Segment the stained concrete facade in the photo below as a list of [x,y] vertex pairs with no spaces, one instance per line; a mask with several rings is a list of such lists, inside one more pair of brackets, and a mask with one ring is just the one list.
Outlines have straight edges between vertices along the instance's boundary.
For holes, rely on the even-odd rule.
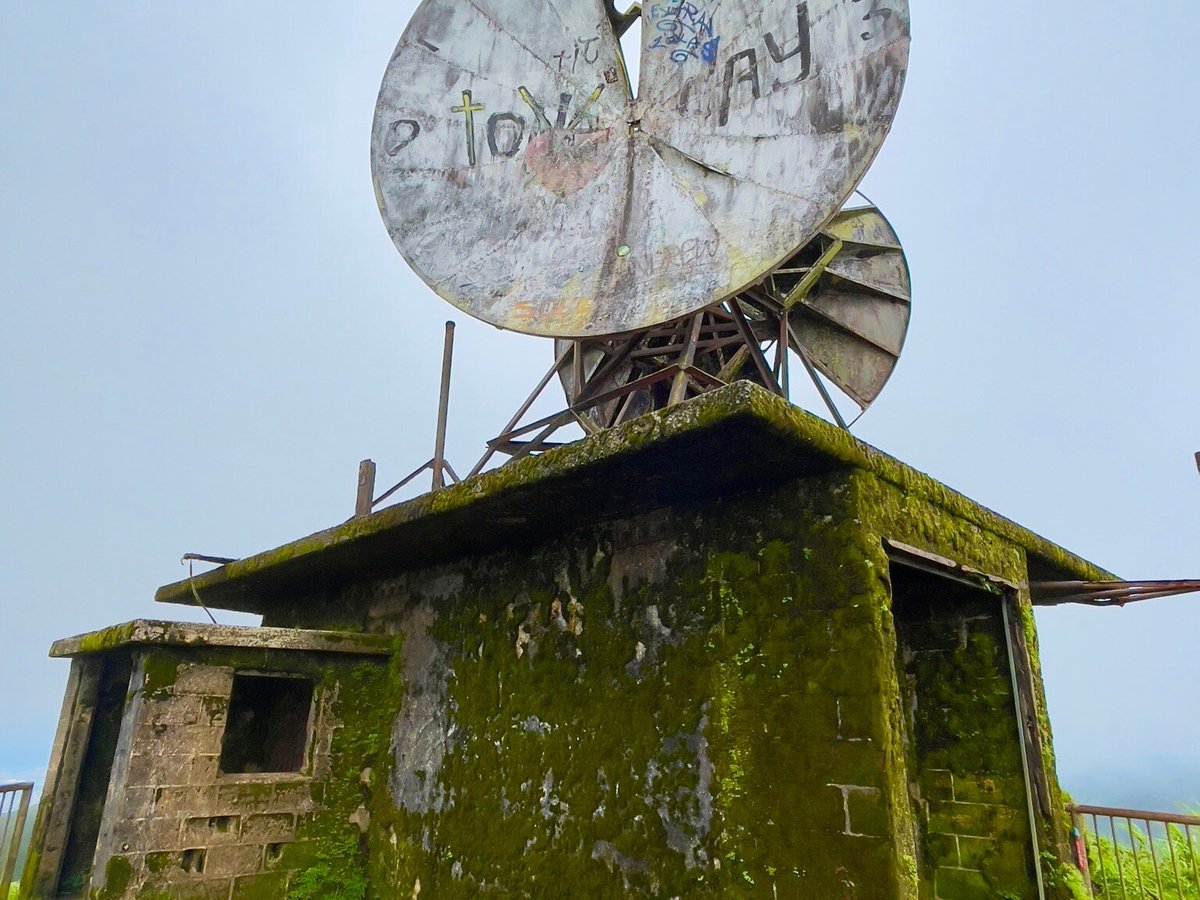
[[[126,632],[171,628],[146,624],[62,644],[56,651],[75,660],[52,773],[61,782],[40,813],[33,883],[60,890],[62,873],[84,873],[100,897],[466,897],[491,892],[522,896],[1006,897],[1073,896],[1064,818],[1041,688],[1028,586],[1042,579],[1103,580],[1111,576],[759,389],[742,383],[619,428],[160,590],[160,601],[191,603],[193,587],[209,606],[262,613],[266,628],[141,642]],[[228,709],[239,707],[235,679],[305,677],[314,686],[299,771],[230,773]],[[90,761],[83,720],[120,722],[110,773]],[[101,672],[91,695],[79,687],[87,665]]]

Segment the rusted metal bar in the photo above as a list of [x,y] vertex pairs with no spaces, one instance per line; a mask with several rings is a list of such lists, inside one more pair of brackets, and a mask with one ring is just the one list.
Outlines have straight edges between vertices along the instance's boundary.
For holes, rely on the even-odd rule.
[[749,348],[744,345],[742,345],[721,368],[717,374],[717,380],[728,383],[734,380],[747,360],[749,353]]
[[181,561],[198,561],[224,565],[236,561],[235,558],[192,553],[186,553],[181,556]]
[[[1098,876],[1091,888],[1095,896],[1114,896],[1118,887],[1122,896],[1154,897],[1185,896],[1186,861],[1190,861],[1191,883],[1200,891],[1200,873],[1197,869],[1196,850],[1191,838],[1191,826],[1200,824],[1200,816],[1110,807],[1070,805],[1066,808],[1077,822],[1090,816],[1092,841],[1087,846],[1094,849]],[[1102,818],[1107,819],[1116,872],[1110,870],[1105,861],[1105,849],[1099,842]],[[1184,872],[1180,865],[1171,828],[1187,850]],[[1168,870],[1160,859],[1159,841],[1165,841],[1171,865]],[[1163,826],[1163,838],[1156,837],[1155,824]],[[1142,850],[1148,851],[1151,863],[1147,867]],[[1126,862],[1132,863],[1133,874],[1128,873]],[[1115,824],[1120,820],[1124,831],[1118,831]],[[1171,885],[1168,876],[1175,881]]]
[[709,390],[724,387],[727,383],[695,366],[691,366],[685,370],[688,376],[700,383],[703,390]]
[[1184,832],[1192,864],[1193,877],[1199,891],[1200,889],[1200,869],[1197,868],[1197,852],[1196,847],[1192,840],[1191,827],[1190,823],[1184,823]]
[[757,340],[751,332],[750,327],[739,303],[736,299],[729,299],[728,305],[740,332],[749,350],[750,356],[765,386],[779,394],[779,389],[763,356]]
[[1153,827],[1150,820],[1146,818],[1145,822],[1147,835],[1147,841],[1151,857],[1155,879],[1160,896],[1162,892],[1162,879],[1155,848],[1155,841]]
[[405,486],[427,469],[433,466],[434,460],[431,458],[402,479],[382,494],[372,502],[372,507],[377,506],[396,492]]
[[[1036,729],[1036,722],[1027,704],[1032,702],[1032,691],[1027,695],[1025,682],[1021,676],[1023,659],[1014,637],[1014,631],[1020,631],[1016,616],[1014,592],[1009,591],[1001,603],[1002,619],[1006,634],[1005,642],[1010,672],[1014,708],[1018,726],[1021,762],[1026,791],[1028,821],[1035,863],[1035,879],[1039,900],[1045,900],[1045,889],[1038,835],[1038,823],[1035,811],[1035,793],[1042,794],[1041,785],[1036,783],[1040,774],[1040,746],[1031,739],[1030,725]],[[1035,754],[1038,767],[1034,768]]]
[[361,460],[359,467],[355,511],[355,518],[363,517],[370,514],[372,510],[376,475],[376,465],[371,459]]
[[[3,831],[0,835],[0,859],[3,863],[3,867],[0,871],[0,897],[7,898],[16,870],[33,788],[33,781],[0,785],[0,815],[4,816]],[[7,812],[5,812],[5,800],[7,800]]]
[[693,318],[677,373],[674,377],[668,400],[668,405],[675,405],[685,400],[687,384],[687,369],[692,366],[696,351],[696,345],[703,322],[703,313],[698,313]]
[[516,437],[524,435],[542,428],[554,421],[561,419],[566,414],[567,410],[562,410],[541,418],[518,428],[514,428],[489,441],[489,446],[505,443]]
[[1089,805],[1072,804],[1067,807],[1069,811],[1092,815],[1120,818],[1157,821],[1180,825],[1195,826],[1200,826],[1200,816],[1176,813],[1157,812],[1135,809],[1108,807]]
[[788,348],[789,342],[789,324],[786,316],[779,316],[779,333],[777,339],[777,351],[780,361],[780,381],[784,398],[790,400],[790,381]]
[[196,601],[196,605],[202,609],[212,624],[217,625],[217,619],[208,606],[204,606],[204,600],[200,599],[200,593],[196,586],[194,567],[197,559],[205,563],[232,563],[233,559],[226,557],[207,557],[199,553],[186,553],[178,559],[180,565],[187,563],[187,587],[192,589],[192,599]]
[[626,395],[619,407],[615,416],[610,426],[614,427],[622,423],[624,420],[635,399],[635,394],[631,393]]
[[[572,353],[572,348],[569,344],[561,353],[502,430],[502,435],[510,431],[518,423],[552,379],[565,363]],[[489,442],[488,449],[468,474],[468,478],[473,477],[479,473],[495,453],[494,442]]]
[[672,377],[673,373],[672,368],[665,368],[644,376],[619,387],[593,397],[589,398],[585,406],[576,406],[581,411],[591,406],[599,405],[620,397],[627,393],[632,393]]
[[1178,595],[1200,592],[1200,580],[1159,580],[1130,582],[1040,581],[1031,582],[1029,586],[1034,604],[1047,606],[1071,603],[1099,606],[1123,606],[1129,603]]
[[1146,895],[1142,876],[1140,860],[1138,854],[1138,844],[1131,819],[1125,819],[1127,833],[1129,834],[1130,842],[1133,858],[1133,867],[1137,877],[1139,897]]
[[1174,847],[1174,843],[1171,839],[1171,825],[1165,825],[1166,835],[1166,841],[1170,857],[1172,870],[1177,887],[1181,882],[1179,875],[1179,871]]
[[834,403],[826,387],[820,378],[815,366],[804,349],[802,344],[797,337],[789,321],[787,328],[797,353],[808,374],[838,426],[845,430],[849,430],[844,418]]
[[435,491],[445,486],[444,467],[446,433],[455,323],[448,320],[445,324],[444,344],[435,447],[432,466],[433,471],[431,489]]
[[1115,827],[1115,819],[1109,816],[1109,825],[1113,843],[1113,847],[1119,852],[1114,852],[1118,871],[1118,877],[1121,888],[1123,900],[1127,900],[1127,896],[1122,859],[1119,849],[1120,846],[1117,837]]
[[576,402],[586,398],[588,394],[598,389],[629,356],[639,344],[644,342],[642,336],[633,336],[624,342],[618,351],[611,355],[607,361],[601,365],[591,377],[586,388],[577,393]]
[[574,419],[574,411],[568,410],[557,415],[531,440],[517,451],[511,454],[514,461],[546,447],[546,439],[558,429],[568,422]]
[[1102,881],[1106,879],[1105,872],[1105,868],[1103,856],[1100,852],[1099,835],[1097,818],[1094,814],[1092,817],[1093,826],[1092,833],[1097,850],[1097,857],[1100,862],[1100,868]]
[[[670,345],[661,347],[645,347],[631,352],[630,357],[635,359],[661,357],[668,357],[678,355],[679,345]],[[739,335],[725,337],[715,337],[699,340],[695,343],[695,350],[700,351],[712,350],[732,345],[740,345],[742,341]]]
[[782,304],[786,313],[795,305],[803,300],[815,285],[827,267],[842,249],[845,244],[839,239],[834,241],[817,262],[787,295],[784,299]]
[[601,426],[572,408],[571,412],[576,422],[586,434],[590,436],[598,434],[604,430]]

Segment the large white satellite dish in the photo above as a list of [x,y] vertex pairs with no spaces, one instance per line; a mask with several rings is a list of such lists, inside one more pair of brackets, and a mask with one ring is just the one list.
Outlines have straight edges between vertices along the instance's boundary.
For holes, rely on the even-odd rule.
[[903,86],[909,43],[908,0],[706,0],[654,3],[644,7],[638,98],[630,92],[612,17],[601,0],[423,0],[403,34],[384,76],[371,136],[372,169],[379,205],[391,237],[411,266],[441,297],[469,314],[506,329],[547,336],[587,338],[627,333],[679,319],[757,284],[819,234],[857,185],[887,135]]

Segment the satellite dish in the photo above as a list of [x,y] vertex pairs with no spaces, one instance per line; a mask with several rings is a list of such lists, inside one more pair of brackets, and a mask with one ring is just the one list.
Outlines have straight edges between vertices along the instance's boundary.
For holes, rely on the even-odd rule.
[[[628,337],[579,341],[555,340],[556,357],[570,357],[577,344],[579,364],[561,366],[556,370],[569,403],[575,407],[591,398],[612,395],[612,399],[584,406],[583,413],[598,427],[608,427],[669,404],[672,375],[692,347],[688,365],[697,371],[693,392],[734,380],[751,380],[773,391],[786,393],[786,364],[778,350],[785,345],[800,357],[835,418],[844,424],[822,380],[822,376],[865,411],[881,391],[898,361],[910,320],[911,284],[906,258],[894,230],[879,210],[871,206],[841,210],[808,244],[758,284],[726,301],[707,307],[693,337],[689,327],[692,315]],[[746,322],[749,339],[738,328],[739,314]]]
[[[612,16],[603,0],[423,0],[403,34],[383,78],[371,138],[372,170],[379,206],[392,239],[414,270],[443,298],[469,314],[503,328],[545,336],[584,338],[624,334],[676,321],[772,279],[783,282],[787,264],[825,228],[857,185],[887,134],[901,94],[909,46],[908,0],[721,0],[654,3],[644,12],[638,97],[632,97],[614,26],[624,29],[629,17]],[[885,379],[898,333],[870,330],[876,307],[836,295],[833,277],[857,286],[874,274],[869,252],[829,269],[830,288],[797,313],[796,342],[809,348],[814,365],[857,400],[869,399]],[[837,341],[849,330],[877,348],[846,362]],[[871,372],[850,371],[866,359]]]

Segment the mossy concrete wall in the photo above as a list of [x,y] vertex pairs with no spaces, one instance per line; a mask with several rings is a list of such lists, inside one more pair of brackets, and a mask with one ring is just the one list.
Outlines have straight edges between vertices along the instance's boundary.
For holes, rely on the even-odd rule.
[[[582,896],[691,895],[916,897],[1036,896],[1033,848],[1022,783],[1017,785],[1017,838],[994,853],[986,880],[939,878],[921,767],[954,768],[913,755],[901,678],[885,537],[903,538],[1003,577],[1024,581],[1024,552],[1010,541],[850,468],[581,528],[506,551],[338,587],[275,606],[268,624],[323,628],[332,609],[340,625],[402,636],[403,701],[392,726],[392,766],[386,794],[375,797],[369,852],[372,890],[377,897],[409,896],[418,885],[438,897],[472,896],[485,889],[537,896],[568,884]],[[1021,750],[1012,701],[974,709],[996,759],[1008,762]],[[993,655],[973,672],[962,660],[943,687],[970,699],[1008,676],[1004,659]],[[962,777],[987,778],[977,765]]]
[[[1027,591],[1029,572],[1102,579],[1107,574],[760,390],[736,385],[598,436],[160,590],[159,599],[190,603],[194,588],[213,606],[259,611],[279,635],[296,628],[333,628],[395,639],[392,662],[351,691],[341,690],[329,786],[309,818],[304,857],[292,856],[293,879],[262,889],[295,897],[471,897],[487,892],[527,896],[712,896],[914,898],[1032,897],[1040,876],[1049,897],[1072,895]],[[1008,671],[992,620],[977,639],[942,647],[938,666],[912,666],[913,631],[898,636],[888,538],[995,577],[1019,627],[1038,767],[1049,798],[1030,809],[1015,708],[1001,696]],[[1004,789],[988,854],[942,840],[976,826],[962,820],[943,828],[939,802],[966,803],[954,790],[987,791],[989,779]],[[961,753],[941,752],[961,724],[971,739]],[[965,613],[952,605],[941,614],[960,631]],[[136,896],[133,879],[113,896]],[[952,778],[949,799],[936,794]]]
[[[139,645],[127,641],[139,622],[75,641],[79,664],[106,672],[124,672],[118,691],[99,691],[92,702],[92,723],[79,771],[61,773],[61,781],[77,780],[80,786],[73,797],[62,797],[70,816],[55,815],[53,797],[42,805],[34,855],[23,879],[24,897],[190,898],[334,897],[346,885],[365,886],[365,859],[358,850],[367,824],[372,770],[382,770],[389,716],[387,659],[376,640],[367,656],[270,647],[236,646]],[[302,762],[296,772],[224,773],[220,765],[235,672],[299,677],[312,685],[312,707],[298,712],[308,723]],[[50,846],[45,830],[51,817],[65,821],[65,852]],[[208,637],[205,627],[190,626],[189,634]]]
[[898,698],[885,606],[870,601],[863,586],[872,579],[840,478],[795,482],[783,491],[676,508],[563,536],[531,552],[513,552],[355,587],[340,598],[343,607],[362,609],[365,627],[404,634],[407,697],[395,724],[390,823],[376,835],[376,883],[406,895],[418,881],[436,896],[473,896],[483,888],[544,895],[555,885],[569,885],[582,896],[760,893],[765,896],[912,896],[914,864],[902,761],[887,726]]

